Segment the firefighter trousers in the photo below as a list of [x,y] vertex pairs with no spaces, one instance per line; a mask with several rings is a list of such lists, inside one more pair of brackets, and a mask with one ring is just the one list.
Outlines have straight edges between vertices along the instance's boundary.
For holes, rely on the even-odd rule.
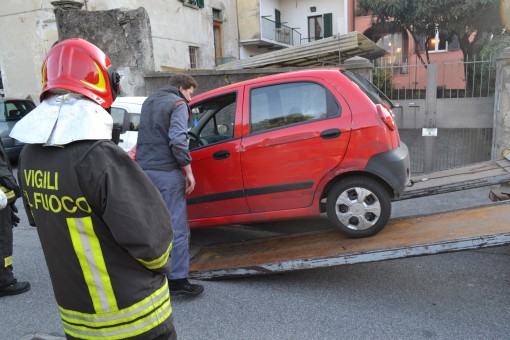
[[7,286],[15,282],[15,280],[12,271],[12,264],[13,242],[13,229],[11,219],[11,208],[9,204],[4,210],[0,210],[0,287]]

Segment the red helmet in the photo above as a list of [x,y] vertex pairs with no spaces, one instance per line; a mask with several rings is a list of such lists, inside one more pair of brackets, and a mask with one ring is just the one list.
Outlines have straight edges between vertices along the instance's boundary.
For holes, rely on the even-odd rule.
[[119,90],[119,82],[120,78],[117,72],[111,71],[111,61],[98,47],[85,40],[77,38],[71,38],[63,41],[53,46],[47,55],[42,67],[42,76],[43,88],[40,97],[41,102],[44,99],[48,92],[54,89],[65,89],[79,93],[89,98],[105,108],[110,108]]

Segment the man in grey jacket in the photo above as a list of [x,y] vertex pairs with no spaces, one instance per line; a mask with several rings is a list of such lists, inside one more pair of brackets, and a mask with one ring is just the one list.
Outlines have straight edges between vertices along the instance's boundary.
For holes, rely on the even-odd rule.
[[171,295],[180,295],[197,296],[203,292],[203,286],[196,284],[192,284],[188,281],[189,263],[189,240],[190,234],[186,208],[186,194],[193,192],[195,181],[191,166],[191,159],[187,137],[187,124],[190,112],[187,103],[198,85],[192,76],[178,72],[171,77],[169,86],[162,87],[144,101],[141,111],[141,116],[138,133],[136,156],[136,160],[162,194],[164,200],[171,215],[174,232],[174,238],[171,259],[171,270],[168,277]]

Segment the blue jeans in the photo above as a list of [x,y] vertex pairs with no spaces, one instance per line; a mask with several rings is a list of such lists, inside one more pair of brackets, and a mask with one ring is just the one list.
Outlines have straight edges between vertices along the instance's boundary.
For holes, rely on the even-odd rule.
[[189,270],[189,245],[190,233],[186,207],[185,184],[186,186],[185,177],[181,170],[174,170],[169,172],[150,170],[145,170],[145,172],[154,184],[159,190],[165,202],[171,216],[174,237],[171,255],[171,270],[167,278],[174,280],[187,278]]

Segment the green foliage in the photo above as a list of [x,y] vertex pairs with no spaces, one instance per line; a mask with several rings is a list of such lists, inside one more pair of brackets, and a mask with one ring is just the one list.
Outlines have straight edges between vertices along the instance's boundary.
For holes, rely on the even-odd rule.
[[480,51],[479,55],[485,60],[496,57],[502,50],[510,46],[510,35],[506,34],[499,34],[501,35],[494,36],[494,38],[485,44]]
[[376,68],[374,73],[373,74],[373,84],[378,88],[384,93],[389,94],[387,93],[392,93],[393,89],[392,80],[391,68]]
[[452,41],[453,37],[457,36],[465,58],[475,54],[476,46],[482,45],[489,35],[488,33],[500,33],[506,25],[501,22],[500,7],[500,0],[435,0],[419,1],[397,0],[359,0],[358,5],[362,11],[369,11],[372,15],[373,26],[389,22],[395,22],[412,34],[415,39],[419,35],[427,37],[433,37],[437,28],[448,41]]

